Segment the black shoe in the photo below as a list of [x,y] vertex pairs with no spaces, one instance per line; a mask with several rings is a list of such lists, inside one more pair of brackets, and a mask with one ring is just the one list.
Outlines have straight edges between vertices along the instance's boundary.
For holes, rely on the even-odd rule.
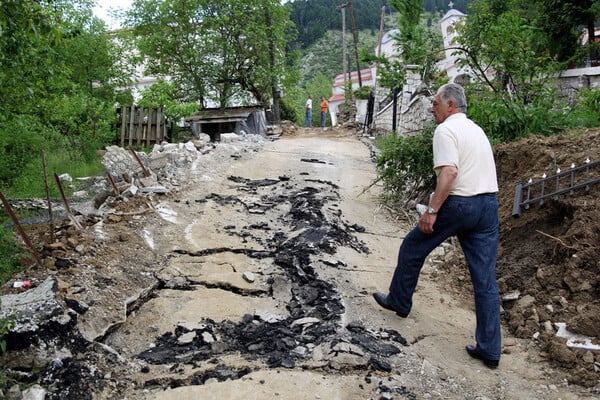
[[406,318],[408,314],[399,312],[400,311],[395,310],[392,306],[387,303],[387,296],[384,294],[380,292],[375,292],[374,291],[373,296],[378,305],[385,309],[393,311],[395,311],[397,315],[403,318]]
[[466,348],[467,353],[473,358],[481,360],[484,364],[486,366],[489,368],[494,369],[498,367],[499,361],[500,360],[487,359],[489,358],[484,357],[476,347],[471,345],[467,345]]

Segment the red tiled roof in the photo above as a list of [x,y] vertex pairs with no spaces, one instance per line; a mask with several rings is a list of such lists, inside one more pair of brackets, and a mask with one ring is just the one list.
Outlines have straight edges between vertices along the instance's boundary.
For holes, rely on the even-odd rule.
[[[360,71],[361,73],[361,80],[366,81],[372,80],[372,71],[369,67],[368,69],[364,69]],[[339,86],[338,82],[339,83],[343,84],[344,80],[344,74],[340,74],[335,77],[335,82],[334,86]],[[350,77],[353,82],[358,82],[358,74],[355,70],[350,73]]]
[[346,99],[345,98],[345,94],[337,94],[330,97],[329,102],[334,102],[342,100]]

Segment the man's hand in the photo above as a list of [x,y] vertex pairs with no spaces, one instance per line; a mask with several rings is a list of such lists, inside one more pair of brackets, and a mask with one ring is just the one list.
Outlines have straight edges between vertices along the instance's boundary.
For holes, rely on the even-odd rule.
[[429,234],[433,232],[433,226],[436,220],[437,216],[437,214],[430,214],[426,212],[421,215],[418,225],[420,231],[424,233]]

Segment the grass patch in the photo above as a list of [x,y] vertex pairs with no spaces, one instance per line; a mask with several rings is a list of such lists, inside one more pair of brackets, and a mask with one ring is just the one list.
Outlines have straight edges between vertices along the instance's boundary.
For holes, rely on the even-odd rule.
[[[99,157],[88,161],[83,159],[79,160],[74,160],[67,154],[52,153],[46,156],[47,172],[51,198],[57,199],[60,195],[53,176],[55,173],[59,175],[67,173],[74,179],[79,177],[94,176],[104,173],[104,168]],[[21,198],[46,197],[43,171],[42,154],[26,166],[22,174],[15,180],[11,186],[4,191],[5,196],[11,198]],[[67,196],[71,193],[73,189],[72,185],[63,185]]]
[[10,221],[5,212],[0,215],[0,222],[3,228],[0,232],[0,285],[2,285],[11,279],[21,268],[19,262],[19,258],[25,254],[25,251],[18,242],[13,228],[10,227]]

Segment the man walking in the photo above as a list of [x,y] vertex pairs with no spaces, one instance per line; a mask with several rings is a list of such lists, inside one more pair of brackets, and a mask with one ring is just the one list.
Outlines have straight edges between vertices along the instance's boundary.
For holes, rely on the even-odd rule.
[[434,133],[433,144],[434,167],[437,177],[436,189],[430,200],[427,211],[421,215],[418,224],[404,239],[400,248],[396,268],[387,295],[379,292],[372,293],[376,301],[383,308],[394,311],[401,317],[407,317],[412,307],[412,299],[422,266],[428,254],[449,237],[457,236],[467,262],[474,291],[476,316],[475,345],[467,345],[466,350],[471,357],[479,359],[489,368],[497,368],[501,353],[500,303],[495,271],[497,255],[499,230],[498,203],[495,194],[498,190],[495,164],[491,145],[483,130],[466,116],[466,100],[463,88],[456,84],[450,83],[441,87],[436,94],[431,111],[438,125]]

